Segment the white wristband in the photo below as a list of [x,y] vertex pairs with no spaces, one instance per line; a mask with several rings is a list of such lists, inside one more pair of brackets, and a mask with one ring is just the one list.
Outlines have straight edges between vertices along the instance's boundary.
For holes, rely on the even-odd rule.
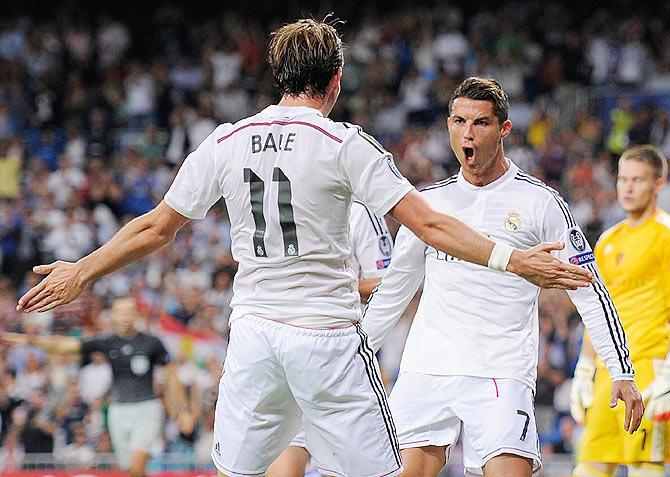
[[488,263],[488,267],[498,271],[505,272],[511,256],[515,248],[505,243],[496,242],[489,258]]

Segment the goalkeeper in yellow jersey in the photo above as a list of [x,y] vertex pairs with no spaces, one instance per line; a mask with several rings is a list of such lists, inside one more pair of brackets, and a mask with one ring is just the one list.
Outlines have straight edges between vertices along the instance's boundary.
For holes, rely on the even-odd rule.
[[610,380],[602,361],[595,359],[595,353],[587,335],[585,337],[572,386],[571,399],[571,412],[576,421],[586,425],[574,477],[603,477],[613,475],[618,464],[628,464],[628,477],[662,477],[664,462],[670,461],[670,337],[668,323],[670,316],[670,215],[657,208],[657,197],[664,186],[668,168],[666,159],[656,147],[645,145],[630,148],[623,153],[618,163],[617,193],[619,202],[627,214],[626,219],[603,233],[595,248],[595,258],[625,330],[636,375],[635,380],[645,400],[647,412],[637,433],[629,434],[623,431],[624,410],[610,396]]

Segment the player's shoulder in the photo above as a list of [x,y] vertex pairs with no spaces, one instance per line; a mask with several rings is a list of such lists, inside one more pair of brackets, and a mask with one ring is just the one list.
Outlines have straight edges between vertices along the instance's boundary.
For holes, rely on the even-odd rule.
[[670,238],[670,214],[669,214],[663,210],[659,209],[656,213],[654,219],[664,236]]
[[225,145],[229,144],[240,137],[238,133],[255,124],[259,123],[260,119],[258,114],[242,119],[234,123],[221,123],[215,128],[212,134],[215,144],[220,145]]
[[526,194],[530,194],[535,199],[540,198],[547,200],[557,200],[565,202],[559,192],[538,178],[518,168],[512,182],[513,186]]
[[617,223],[603,231],[598,240],[598,245],[606,244],[608,242],[614,239],[623,228],[625,224],[625,220],[624,220]]
[[445,192],[449,191],[454,188],[458,178],[458,174],[455,174],[446,178],[433,183],[419,189],[419,191],[423,196],[429,197],[437,194],[441,194]]
[[108,345],[115,342],[119,336],[114,333],[101,333],[94,336],[82,339],[82,344],[91,345],[98,345],[96,346]]
[[333,122],[333,128],[339,132],[343,138],[343,142],[348,142],[366,147],[374,149],[381,154],[389,154],[379,141],[370,134],[365,131],[362,127],[353,123],[345,122]]
[[156,335],[155,334],[143,331],[141,331],[137,334],[146,342],[151,343],[162,343],[161,339]]

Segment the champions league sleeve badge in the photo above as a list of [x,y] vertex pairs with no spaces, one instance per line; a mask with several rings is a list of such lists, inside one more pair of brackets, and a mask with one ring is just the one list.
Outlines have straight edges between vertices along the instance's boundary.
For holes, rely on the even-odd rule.
[[573,247],[578,251],[585,251],[587,243],[584,237],[580,231],[576,229],[572,229],[569,233],[569,240]]
[[390,257],[392,253],[392,244],[390,240],[386,235],[383,235],[379,237],[379,249],[382,254],[386,257]]
[[573,256],[568,259],[569,263],[580,266],[595,262],[594,253],[591,251],[585,251],[588,245],[586,239],[580,231],[576,229],[572,229],[569,233],[569,240],[573,248],[579,252],[584,252]]

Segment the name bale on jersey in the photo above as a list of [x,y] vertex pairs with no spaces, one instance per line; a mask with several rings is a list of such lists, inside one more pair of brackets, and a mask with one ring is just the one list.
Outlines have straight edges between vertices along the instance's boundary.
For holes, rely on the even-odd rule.
[[285,151],[292,151],[296,136],[296,132],[292,132],[287,134],[280,133],[276,139],[273,133],[268,133],[263,139],[263,135],[252,135],[251,138],[252,153],[258,153],[267,151],[268,149],[274,152]]

